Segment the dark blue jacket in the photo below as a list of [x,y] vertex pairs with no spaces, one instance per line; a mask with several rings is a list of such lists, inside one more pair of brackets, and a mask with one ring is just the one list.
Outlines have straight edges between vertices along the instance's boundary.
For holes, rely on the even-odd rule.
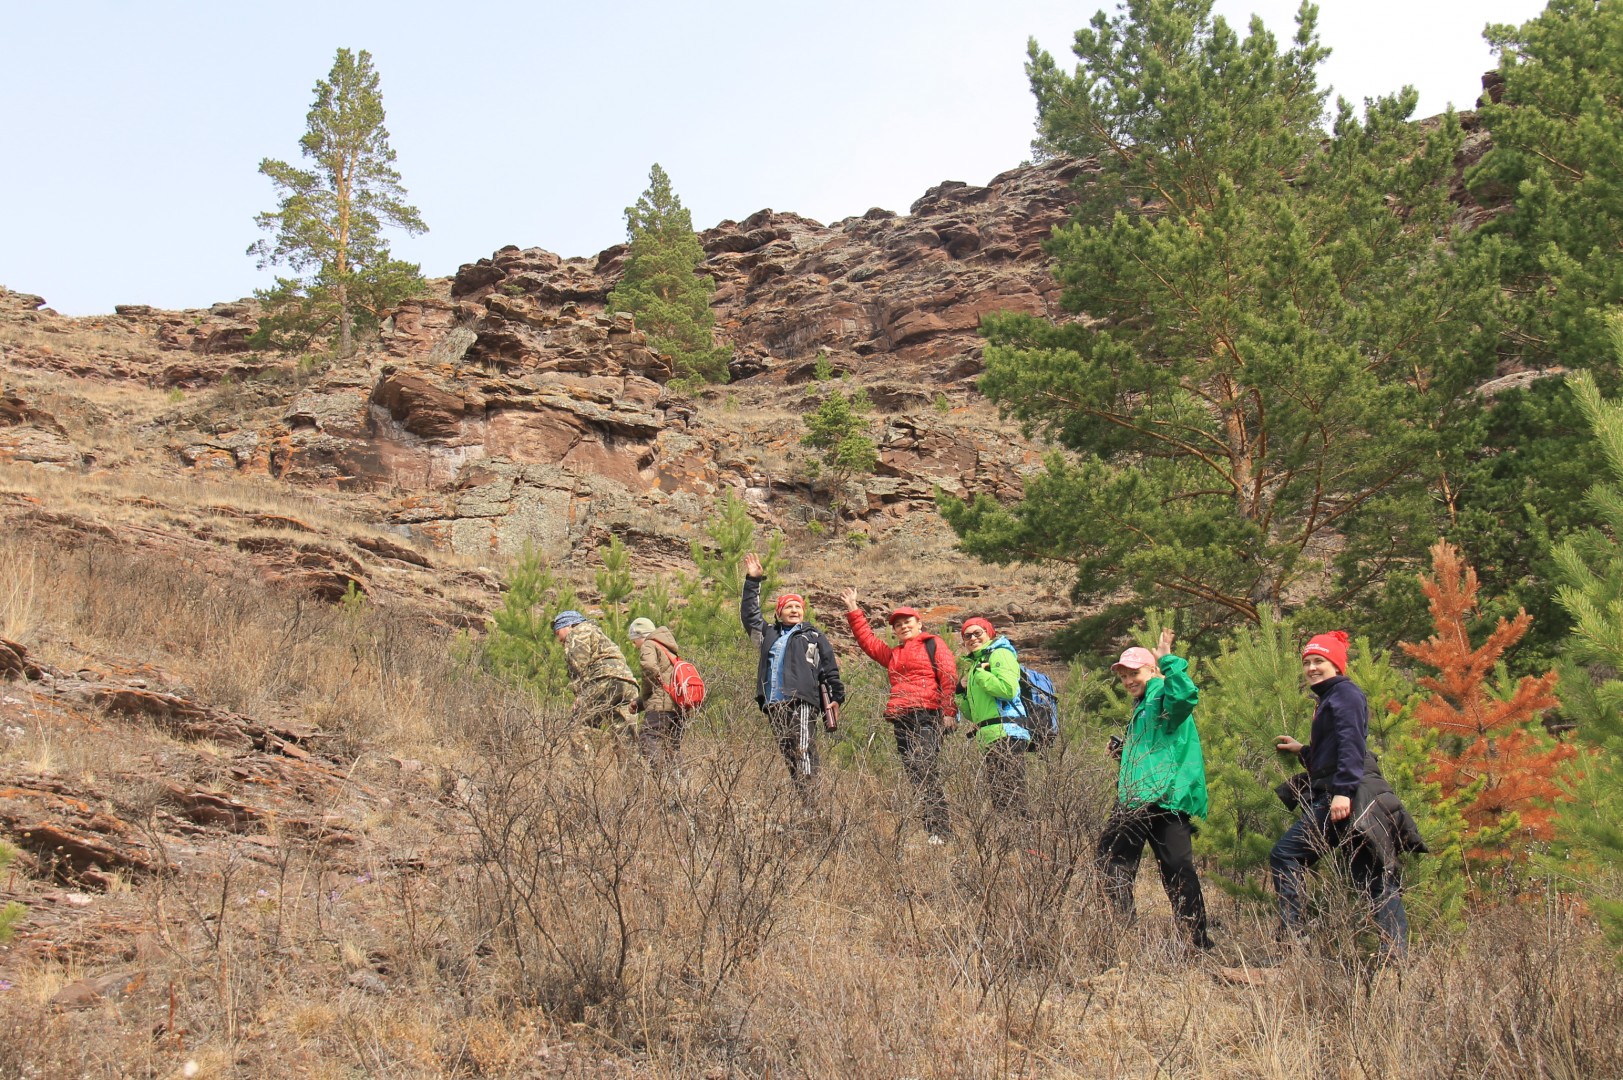
[[1301,761],[1310,774],[1315,791],[1351,797],[1356,795],[1363,776],[1368,733],[1368,703],[1365,693],[1345,675],[1338,675],[1309,688],[1319,699],[1312,721],[1309,743],[1301,751]]
[[[821,687],[827,685],[832,701],[844,703],[845,691],[832,645],[822,632],[808,624],[798,634],[783,658],[782,689],[789,699],[805,702],[821,708]],[[789,627],[777,622],[766,623],[762,615],[759,599],[761,580],[746,576],[742,588],[740,614],[742,626],[760,648],[757,677],[757,701],[764,709],[770,672],[772,646]]]

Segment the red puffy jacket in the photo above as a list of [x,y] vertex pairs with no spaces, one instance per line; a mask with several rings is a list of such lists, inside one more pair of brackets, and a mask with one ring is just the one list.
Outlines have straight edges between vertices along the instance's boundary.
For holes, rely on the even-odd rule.
[[[879,640],[861,611],[847,611],[847,620],[858,643],[865,653],[886,668],[889,676],[890,694],[885,710],[887,717],[914,710],[937,711],[949,720],[956,717],[955,694],[957,675],[954,657],[946,641],[933,634],[922,632],[905,643],[892,647]],[[925,643],[927,639],[935,639],[935,662],[932,668]]]

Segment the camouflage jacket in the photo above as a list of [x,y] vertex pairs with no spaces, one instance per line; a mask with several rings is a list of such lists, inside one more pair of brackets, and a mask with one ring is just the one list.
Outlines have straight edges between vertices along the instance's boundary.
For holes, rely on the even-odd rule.
[[637,680],[619,647],[596,625],[589,622],[578,624],[570,631],[564,643],[564,656],[574,691],[578,696],[590,684],[604,680],[619,680],[636,686]]

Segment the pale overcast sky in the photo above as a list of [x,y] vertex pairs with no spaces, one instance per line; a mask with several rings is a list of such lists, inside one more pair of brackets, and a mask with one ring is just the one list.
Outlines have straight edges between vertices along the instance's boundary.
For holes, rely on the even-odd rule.
[[[946,179],[981,184],[1028,158],[1035,111],[1022,68],[1028,36],[1071,66],[1070,38],[1102,4],[1022,0],[624,1],[608,4],[492,0],[472,5],[332,0],[264,3],[0,0],[0,89],[8,152],[0,174],[0,285],[41,295],[64,314],[108,313],[116,302],[192,308],[245,295],[270,280],[243,251],[259,237],[251,218],[276,204],[271,184],[256,169],[266,155],[294,162],[314,88],[340,47],[370,50],[379,73],[399,172],[431,231],[421,238],[396,237],[395,253],[439,277],[508,243],[588,256],[624,239],[623,209],[643,191],[651,162],[661,163],[700,229],[768,207],[831,222],[879,206],[902,212],[928,188]],[[1493,57],[1481,35],[1488,22],[1523,23],[1543,10],[1543,0],[1321,0],[1320,38],[1334,50],[1321,80],[1356,102],[1412,83],[1420,90],[1419,116],[1472,107]],[[1216,12],[1243,26],[1253,11],[1284,41],[1294,32],[1295,0],[1217,0]]]

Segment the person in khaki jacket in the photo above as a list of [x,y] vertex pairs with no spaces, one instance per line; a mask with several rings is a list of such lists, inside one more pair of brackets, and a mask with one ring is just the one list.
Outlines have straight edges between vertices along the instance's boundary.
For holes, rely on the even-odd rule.
[[674,680],[675,658],[681,654],[673,634],[667,627],[657,626],[649,618],[636,618],[629,624],[628,632],[631,642],[638,650],[641,673],[640,695],[634,708],[644,716],[637,734],[639,748],[657,773],[668,771],[678,763],[685,720],[684,710],[678,707],[666,689]]
[[578,723],[619,732],[629,732],[633,722],[633,706],[638,697],[637,681],[617,644],[605,633],[578,611],[568,610],[559,613],[553,620],[553,630],[564,646],[564,654],[574,696],[574,718]]

